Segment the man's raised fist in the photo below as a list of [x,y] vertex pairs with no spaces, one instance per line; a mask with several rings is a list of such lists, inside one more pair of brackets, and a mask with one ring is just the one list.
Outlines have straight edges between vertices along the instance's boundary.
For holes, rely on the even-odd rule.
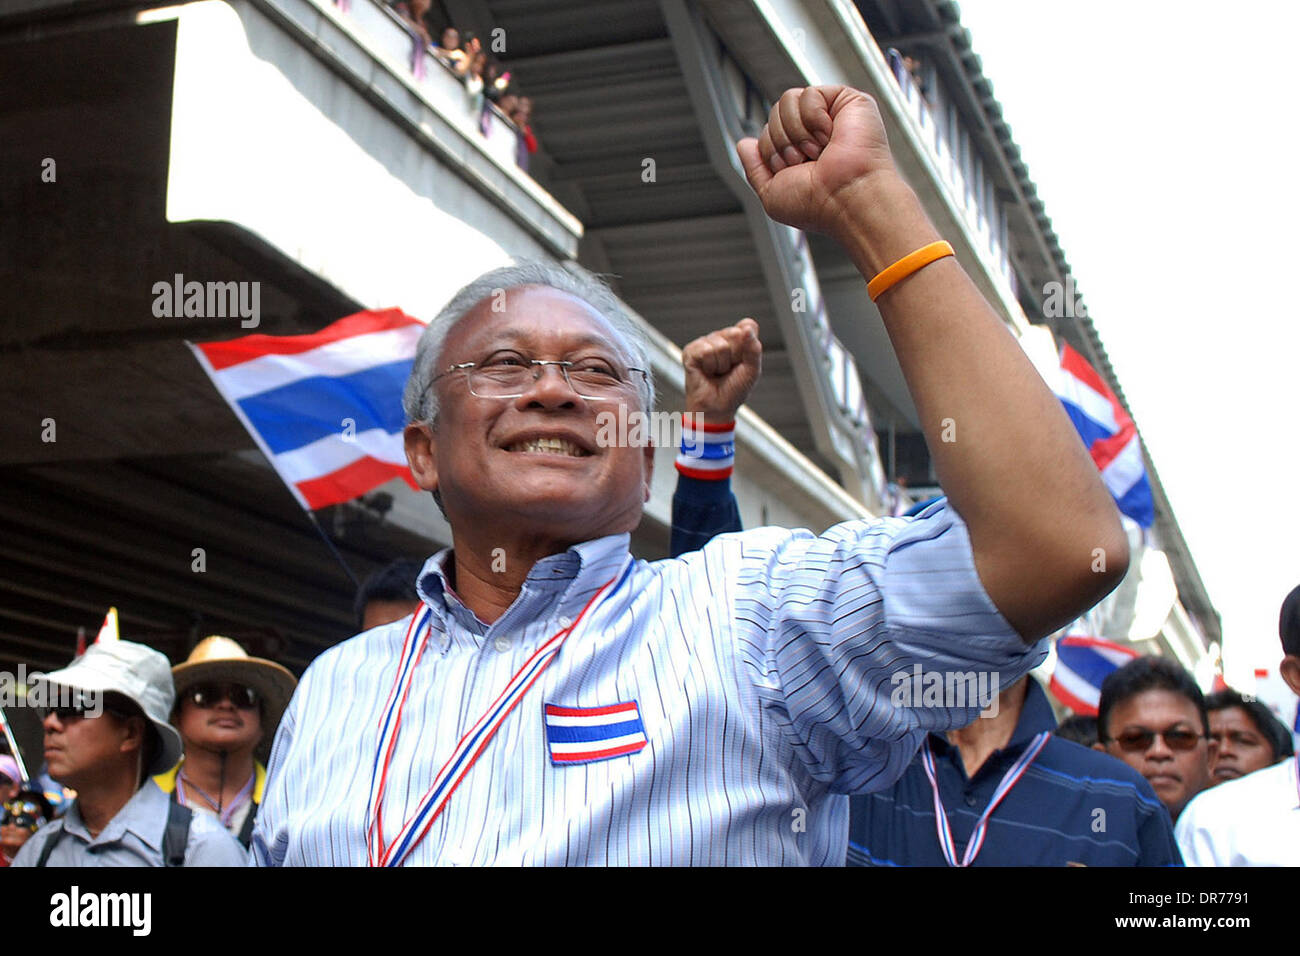
[[759,137],[740,140],[736,151],[749,182],[771,218],[794,227],[842,238],[848,234],[854,200],[871,186],[873,176],[897,174],[876,102],[864,93],[840,85],[787,90],[775,104]]
[[734,326],[715,331],[692,341],[683,349],[682,358],[686,382],[686,412],[703,414],[705,422],[710,424],[734,421],[737,410],[744,402],[760,376],[762,347],[758,335],[758,324],[751,318],[745,318]]

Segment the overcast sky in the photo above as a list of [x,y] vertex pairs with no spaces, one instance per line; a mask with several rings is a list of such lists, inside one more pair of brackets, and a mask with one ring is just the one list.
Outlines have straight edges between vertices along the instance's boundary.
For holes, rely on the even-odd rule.
[[1239,0],[1229,6],[1184,0],[960,0],[962,18],[1042,198],[1209,592],[1222,615],[1228,681],[1248,690],[1255,666],[1275,672],[1281,655],[1276,623],[1282,597],[1300,581],[1300,424],[1300,263],[1294,236],[1300,215],[1296,129],[1296,36],[1300,34],[1300,5],[1286,0]]

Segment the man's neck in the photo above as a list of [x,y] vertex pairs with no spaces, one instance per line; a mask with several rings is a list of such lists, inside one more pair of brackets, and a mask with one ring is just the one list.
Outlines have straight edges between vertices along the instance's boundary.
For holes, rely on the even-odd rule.
[[132,798],[139,788],[135,762],[105,778],[77,786],[77,807],[82,820],[92,838],[97,837]]
[[220,791],[223,803],[227,803],[243,789],[255,772],[254,746],[226,752],[224,761],[221,752],[188,745],[181,771],[187,781],[207,794],[216,797]]
[[564,552],[576,542],[534,539],[505,546],[483,547],[454,535],[451,560],[444,570],[452,587],[463,604],[483,622],[491,624],[498,620],[518,597],[533,566],[542,559]]
[[978,718],[967,727],[948,732],[947,739],[959,749],[968,779],[972,778],[992,753],[1007,746],[1013,734],[1026,698],[1029,678],[1023,678],[999,694],[998,711],[995,716]]

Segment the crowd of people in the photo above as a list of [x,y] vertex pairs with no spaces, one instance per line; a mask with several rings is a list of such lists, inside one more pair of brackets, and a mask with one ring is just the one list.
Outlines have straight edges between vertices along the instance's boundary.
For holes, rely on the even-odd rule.
[[[82,692],[69,706],[48,707],[43,719],[46,767],[28,778],[13,755],[0,752],[0,865],[135,865],[156,866],[243,865],[266,784],[271,742],[298,681],[278,663],[249,656],[242,646],[225,636],[212,635],[199,642],[184,662],[168,670],[164,655],[141,644],[123,640],[97,641],[67,667],[41,678],[40,683]],[[367,579],[355,596],[356,626],[364,631],[411,615],[420,602],[414,586],[421,562],[396,560]],[[235,847],[204,819],[196,830],[190,816],[195,809],[211,816],[238,842]],[[149,839],[149,829],[158,830],[162,839]]]
[[[1204,697],[1188,671],[1169,659],[1140,656],[1112,673],[1103,684],[1098,717],[1070,716],[1056,725],[1045,692],[1031,676],[1001,691],[996,712],[948,734],[933,733],[893,787],[851,798],[848,865],[925,866],[978,861],[985,865],[1238,865],[1300,862],[1284,824],[1296,798],[1293,735],[1266,706],[1229,689]],[[106,693],[102,716],[55,708],[45,716],[48,774],[76,790],[70,803],[44,791],[52,777],[26,779],[12,755],[0,753],[0,865],[243,865],[266,788],[269,746],[297,681],[276,663],[249,657],[235,641],[211,635],[168,675],[161,654],[131,642],[98,643],[48,682]],[[400,558],[368,578],[355,597],[356,626],[363,632],[413,617],[422,603],[416,585],[423,563]],[[710,528],[706,509],[690,508],[706,492],[679,475],[674,540],[737,530],[738,511],[731,510],[723,526]],[[1300,666],[1300,586],[1284,603],[1281,626],[1290,672]],[[1027,755],[1034,771],[1000,796],[997,791]],[[1079,817],[1102,823],[1101,831],[1077,826]],[[696,395],[687,398],[697,411],[710,407]],[[191,811],[207,815],[196,827]]]
[[[893,165],[882,122],[870,97],[842,86],[787,91],[760,135],[736,145],[749,181],[772,220],[825,233],[844,247],[868,283],[924,423],[950,412],[983,441],[943,442],[937,429],[926,434],[946,495],[905,516],[845,521],[821,534],[771,527],[744,530],[731,483],[737,413],[760,376],[762,347],[752,318],[697,339],[682,351],[688,425],[678,458],[671,559],[638,562],[628,548],[649,496],[656,449],[647,443],[601,441],[598,414],[643,413],[656,407],[648,341],[608,287],[583,271],[540,261],[494,269],[467,284],[421,334],[403,398],[410,475],[446,517],[453,545],[421,563],[396,564],[370,579],[355,602],[358,635],[318,655],[300,679],[222,637],[207,638],[178,666],[139,642],[103,639],[36,686],[72,690],[44,714],[46,773],[77,792],[63,816],[24,833],[12,865],[286,866],[515,865],[1231,865],[1300,863],[1300,792],[1286,731],[1230,693],[1207,702],[1184,669],[1162,658],[1140,657],[1106,677],[1090,747],[1069,740],[1031,671],[1045,656],[1045,640],[1111,591],[1127,571],[1128,545],[1113,502],[1061,407],[952,255]],[[996,699],[894,696],[900,675],[985,675]],[[1300,693],[1300,587],[1281,612],[1282,677]],[[37,801],[16,802],[12,821],[38,816]],[[1094,547],[1110,556],[1099,573]]]
[[480,37],[471,32],[463,33],[450,24],[440,31],[438,42],[434,42],[429,20],[431,0],[397,0],[391,5],[415,36],[417,53],[430,52],[462,81],[473,106],[479,113],[481,127],[485,129],[490,117],[490,104],[512,123],[519,135],[515,161],[523,170],[528,171],[531,156],[538,152],[538,142],[532,126],[533,100],[523,94],[505,65],[484,48]]
[[930,94],[929,85],[925,75],[925,69],[922,61],[917,56],[901,54],[896,48],[890,47],[886,52],[886,58],[891,70],[899,84],[903,84],[904,75],[910,78],[910,82],[923,98],[928,99]]

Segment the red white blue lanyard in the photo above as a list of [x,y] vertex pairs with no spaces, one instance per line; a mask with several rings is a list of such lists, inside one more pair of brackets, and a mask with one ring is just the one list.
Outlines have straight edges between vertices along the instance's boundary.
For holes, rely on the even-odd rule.
[[592,609],[616,592],[627,576],[633,560],[629,556],[620,571],[594,594],[575,621],[555,633],[534,652],[458,744],[419,803],[414,815],[405,822],[391,843],[384,844],[382,809],[388,774],[402,718],[402,712],[413,681],[414,672],[432,631],[431,611],[427,608],[412,620],[400,655],[397,676],[381,714],[378,749],[372,771],[372,784],[366,813],[369,866],[398,867],[426,834],[506,718],[557,655],[563,643]]
[[994,810],[1016,784],[1050,738],[1050,733],[1042,732],[1034,737],[1021,755],[1005,774],[995,790],[990,802],[980,817],[970,837],[961,861],[957,861],[954,843],[946,812],[941,798],[935,770],[934,758],[928,736],[922,752],[922,761],[932,789],[937,829],[941,850],[948,865],[966,867],[971,865],[981,850],[987,831],[987,823]]

